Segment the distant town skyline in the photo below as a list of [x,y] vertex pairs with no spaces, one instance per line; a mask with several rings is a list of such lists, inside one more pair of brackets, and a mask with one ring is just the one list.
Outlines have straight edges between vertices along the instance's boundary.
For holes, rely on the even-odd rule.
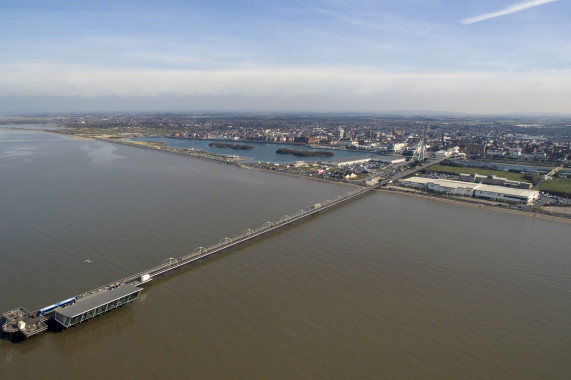
[[0,58],[0,112],[152,111],[385,112],[395,110],[414,110],[471,113],[514,113],[519,112],[570,113],[571,85],[571,26],[568,21],[571,5],[565,0],[491,0],[452,2],[446,0],[356,1],[317,0],[264,2],[257,0],[223,1],[127,1],[5,0],[0,3],[0,43],[3,52]]

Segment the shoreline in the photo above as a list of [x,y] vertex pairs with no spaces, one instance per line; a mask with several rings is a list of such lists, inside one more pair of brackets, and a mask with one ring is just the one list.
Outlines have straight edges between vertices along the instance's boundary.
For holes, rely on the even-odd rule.
[[[165,146],[153,146],[141,144],[134,142],[116,140],[103,137],[70,135],[64,134],[64,135],[78,139],[100,141],[165,153],[186,157],[200,159],[222,164],[231,165],[243,169],[256,170],[276,174],[285,175],[328,183],[333,183],[346,186],[357,187],[363,187],[357,184],[330,180],[281,171],[247,165],[235,160],[233,161],[225,157],[208,154],[198,153],[177,148],[170,148],[170,150]],[[398,193],[402,195],[409,196],[454,204],[487,209],[549,220],[567,223],[571,223],[571,216],[547,214],[546,212],[535,212],[518,209],[509,208],[508,204],[500,206],[493,205],[498,202],[487,203],[483,200],[468,199],[466,198],[445,197],[430,193],[425,193],[405,188],[394,186],[378,188],[375,191],[381,191]],[[58,131],[45,130],[45,132],[58,133]]]
[[165,146],[153,145],[148,145],[143,143],[112,139],[103,137],[89,136],[65,135],[74,138],[84,140],[100,141],[105,142],[138,148],[169,154],[198,159],[234,166],[242,169],[255,170],[276,174],[285,175],[317,181],[328,183],[332,183],[354,187],[363,187],[359,184],[337,181],[297,174],[289,172],[276,170],[244,164],[240,159],[233,160],[225,157],[216,155],[208,152],[183,150],[182,148],[170,148]]
[[406,196],[421,198],[452,204],[477,208],[484,208],[489,210],[527,216],[527,217],[538,218],[571,224],[571,216],[564,216],[561,214],[555,215],[542,212],[536,212],[510,208],[508,204],[500,206],[493,205],[498,202],[487,203],[487,201],[474,199],[438,196],[437,194],[414,191],[410,189],[391,186],[392,187],[378,188],[377,191],[394,192]]
[[286,142],[270,141],[272,142],[259,141],[241,140],[243,139],[235,140],[231,139],[209,138],[201,138],[179,137],[169,136],[163,135],[165,136],[155,136],[160,137],[172,139],[186,140],[207,141],[211,140],[214,141],[227,142],[231,142],[247,144],[251,143],[254,144],[272,144],[289,146],[302,147],[313,149],[322,150],[337,150],[341,151],[368,154],[378,154],[383,155],[373,150],[365,150],[349,149],[339,146],[332,146],[316,144],[305,143],[297,142]]

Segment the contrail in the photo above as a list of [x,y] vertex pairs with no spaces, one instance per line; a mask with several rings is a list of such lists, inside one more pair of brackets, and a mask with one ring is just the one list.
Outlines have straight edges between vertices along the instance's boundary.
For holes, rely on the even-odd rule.
[[553,2],[557,1],[559,0],[531,0],[533,1],[524,2],[513,5],[505,9],[496,12],[488,13],[477,16],[470,18],[465,19],[461,21],[464,24],[470,24],[502,16],[518,12],[534,7]]

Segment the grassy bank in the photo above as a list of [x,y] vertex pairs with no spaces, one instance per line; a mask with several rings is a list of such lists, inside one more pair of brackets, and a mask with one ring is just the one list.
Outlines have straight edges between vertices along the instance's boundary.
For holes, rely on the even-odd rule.
[[570,197],[571,195],[571,179],[567,178],[568,179],[558,178],[553,178],[555,179],[545,181],[540,185],[539,190],[544,191],[551,193],[563,195]]
[[530,182],[524,178],[524,174],[512,172],[480,168],[468,167],[460,167],[441,165],[432,165],[428,170],[428,172],[435,172],[451,174],[458,175],[461,173],[471,174],[475,173],[486,176],[495,175],[499,177],[503,177],[509,180],[524,182]]

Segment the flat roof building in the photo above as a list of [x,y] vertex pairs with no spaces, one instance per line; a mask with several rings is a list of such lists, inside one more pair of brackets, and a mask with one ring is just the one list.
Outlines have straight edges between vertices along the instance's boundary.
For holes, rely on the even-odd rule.
[[481,184],[474,190],[474,197],[479,198],[487,199],[495,201],[502,201],[510,203],[527,204],[535,203],[539,197],[539,191],[504,187],[491,185]]
[[393,165],[394,164],[402,163],[406,162],[406,158],[401,156],[397,156],[386,155],[384,156],[374,157],[373,161],[381,162],[381,163]]
[[536,201],[539,196],[539,191],[511,188],[499,186],[482,184],[478,183],[420,177],[414,177],[401,180],[402,185],[418,188],[427,191],[432,191],[442,193],[472,197],[504,202],[522,204],[530,204]]
[[327,165],[334,166],[341,168],[342,167],[355,165],[359,164],[363,164],[368,162],[371,161],[371,157],[351,157],[347,158],[335,159],[324,162],[323,163]]
[[136,300],[143,289],[132,285],[122,284],[115,287],[104,288],[92,294],[88,295],[83,298],[78,298],[76,302],[71,305],[55,309],[55,320],[67,328],[77,324],[120,306],[126,303]]

